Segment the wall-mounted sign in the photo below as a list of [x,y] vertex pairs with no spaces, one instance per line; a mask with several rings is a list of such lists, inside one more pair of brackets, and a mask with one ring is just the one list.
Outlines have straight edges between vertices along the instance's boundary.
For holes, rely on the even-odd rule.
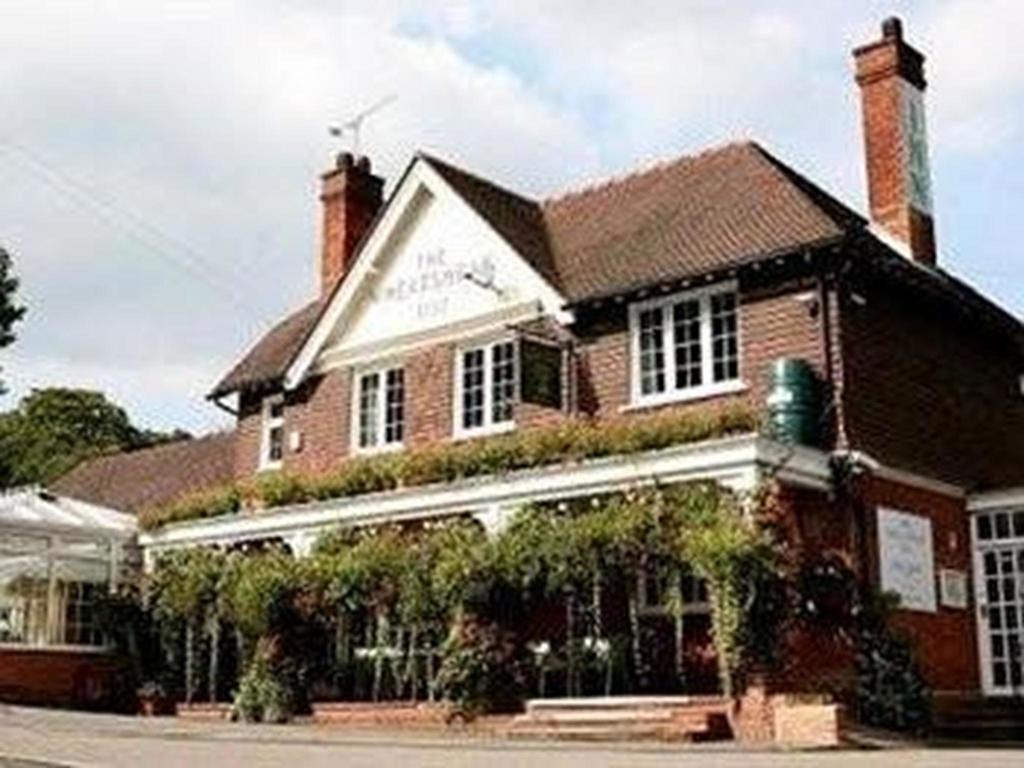
[[931,522],[927,517],[880,507],[878,511],[878,535],[881,590],[899,595],[901,609],[936,612],[936,596],[932,530]]
[[941,569],[940,574],[940,600],[942,606],[951,608],[964,609],[968,607],[968,583],[966,571],[951,569]]
[[924,96],[922,91],[908,82],[903,83],[903,101],[904,105],[903,124],[905,159],[910,203],[919,211],[926,214],[932,214],[932,194],[925,119]]

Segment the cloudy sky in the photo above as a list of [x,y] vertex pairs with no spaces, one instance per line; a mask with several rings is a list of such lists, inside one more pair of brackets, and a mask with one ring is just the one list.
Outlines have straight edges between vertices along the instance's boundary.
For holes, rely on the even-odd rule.
[[148,427],[203,430],[225,424],[223,415],[202,399],[208,388],[258,334],[316,291],[317,177],[337,149],[324,128],[389,93],[398,98],[369,121],[362,142],[382,173],[394,180],[416,148],[430,150],[530,194],[543,195],[722,141],[752,136],[863,211],[864,199],[859,115],[849,49],[877,36],[880,19],[895,11],[903,15],[910,39],[928,54],[929,112],[939,242],[943,264],[1024,316],[1024,262],[1019,245],[1024,191],[1024,4],[1014,0],[933,0],[926,2],[619,0],[408,2],[285,1],[193,2],[0,0],[0,243],[14,254],[29,312],[15,344],[0,356],[10,393],[0,401],[4,409],[35,385],[87,386],[105,390]]

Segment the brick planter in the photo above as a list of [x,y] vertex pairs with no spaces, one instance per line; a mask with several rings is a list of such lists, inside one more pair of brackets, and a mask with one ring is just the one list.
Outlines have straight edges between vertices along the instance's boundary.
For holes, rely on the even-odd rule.
[[444,704],[438,704],[403,702],[318,702],[312,704],[312,719],[315,724],[357,727],[387,727],[410,728],[445,728],[448,711]]

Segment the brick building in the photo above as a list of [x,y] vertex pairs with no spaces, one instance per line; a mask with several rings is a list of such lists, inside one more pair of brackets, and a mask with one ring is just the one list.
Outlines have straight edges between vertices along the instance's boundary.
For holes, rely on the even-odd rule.
[[[282,538],[299,554],[330,526],[471,513],[492,527],[524,503],[610,491],[645,482],[711,479],[747,491],[769,475],[781,485],[789,532],[806,552],[839,552],[863,579],[902,598],[894,621],[911,637],[924,674],[934,691],[1003,694],[1024,691],[1024,329],[1017,319],[943,269],[933,218],[923,109],[924,57],[905,41],[898,20],[888,20],[879,39],[854,51],[856,80],[861,92],[870,213],[865,219],[756,143],[724,145],[549,200],[533,200],[425,154],[415,156],[387,199],[368,159],[343,153],[321,180],[323,214],[320,294],[265,334],[213,389],[210,398],[238,413],[230,454],[235,478],[269,472],[321,474],[355,458],[573,422],[626,423],[659,411],[719,409],[740,402],[762,412],[769,401],[774,361],[793,358],[810,364],[827,396],[820,411],[823,436],[817,445],[787,445],[762,431],[652,452],[422,488],[411,488],[168,526],[140,537],[149,554],[173,547]],[[850,665],[827,648],[794,648],[790,679],[815,688]],[[63,493],[89,496],[98,467],[84,465],[58,486]],[[117,472],[108,459],[103,475],[117,485]]]

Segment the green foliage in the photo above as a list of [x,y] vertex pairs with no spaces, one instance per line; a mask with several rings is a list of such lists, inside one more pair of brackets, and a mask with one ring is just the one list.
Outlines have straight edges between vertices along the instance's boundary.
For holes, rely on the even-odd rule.
[[175,550],[160,557],[149,583],[150,599],[159,618],[199,625],[216,603],[220,594],[225,563],[225,556],[217,550],[203,547]]
[[471,718],[483,712],[510,710],[520,703],[524,687],[524,662],[518,653],[516,644],[510,635],[493,624],[467,619],[455,626],[443,650],[443,659],[437,682],[438,687],[444,698],[460,716]]
[[20,402],[18,408],[0,415],[0,486],[50,483],[69,471],[81,461],[106,453],[142,448],[172,438],[158,433],[141,430],[132,425],[125,411],[111,402],[100,392],[77,389],[52,388],[34,390]]
[[293,717],[295,706],[295,697],[289,681],[290,676],[286,670],[273,641],[266,640],[260,642],[247,669],[241,679],[235,697],[234,705],[237,716],[245,722],[285,723]]
[[12,256],[0,246],[0,348],[8,346],[14,341],[13,327],[25,314],[25,308],[17,304],[15,296],[19,283],[13,272]]
[[392,455],[350,460],[334,473],[310,478],[277,473],[261,477],[254,487],[222,489],[146,511],[139,519],[143,529],[151,530],[166,524],[236,512],[243,498],[255,506],[269,508],[436,483],[449,483],[458,480],[602,457],[662,449],[679,444],[750,432],[757,428],[757,416],[747,407],[734,406],[693,413],[667,413],[610,425],[578,421],[543,429],[526,430],[484,439],[443,445]]
[[227,561],[222,584],[223,613],[250,643],[285,628],[292,615],[295,595],[301,584],[299,563],[278,548],[251,554],[234,553]]
[[713,637],[718,658],[722,689],[727,696],[732,694],[736,675],[750,655],[756,632],[764,629],[751,619],[759,599],[769,593],[780,572],[779,550],[751,514],[743,510],[735,498],[710,484],[691,487],[686,493],[672,492],[667,500],[679,516],[677,543],[680,558],[707,582],[712,608]]

